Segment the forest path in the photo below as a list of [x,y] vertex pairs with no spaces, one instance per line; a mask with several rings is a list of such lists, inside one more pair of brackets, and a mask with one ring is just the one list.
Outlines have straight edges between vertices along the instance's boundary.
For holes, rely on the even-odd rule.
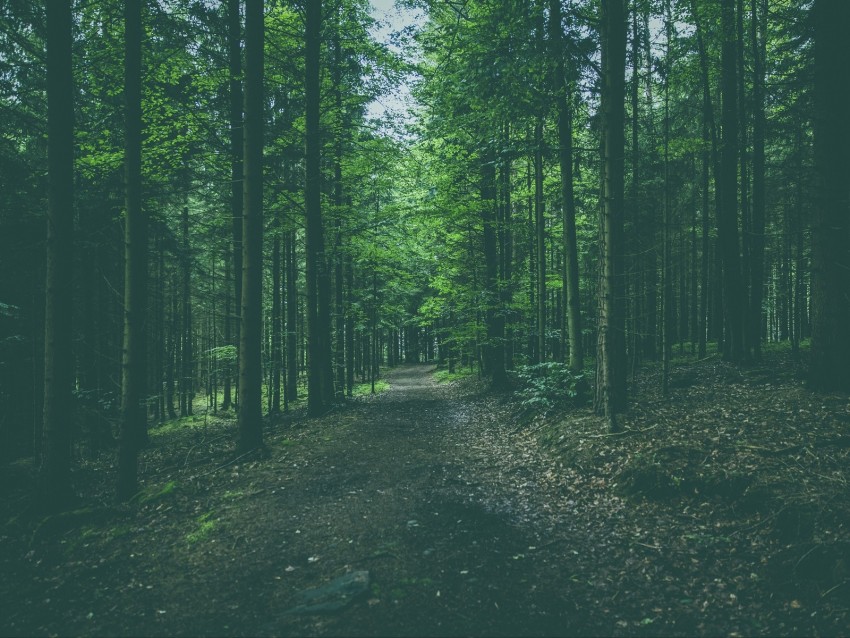
[[[566,591],[551,584],[570,578],[561,559],[565,526],[554,539],[555,521],[546,515],[554,505],[532,478],[536,471],[525,465],[508,438],[511,430],[493,397],[459,396],[453,387],[435,384],[428,366],[407,365],[389,372],[390,389],[369,401],[324,419],[321,446],[303,446],[304,455],[284,464],[283,491],[278,492],[273,506],[279,511],[279,585],[271,594],[268,620],[256,631],[269,634],[378,635],[523,635],[562,634],[568,630]],[[275,616],[275,610],[286,610],[295,591],[321,584],[352,570],[369,570],[373,582],[371,595],[335,616]],[[258,515],[272,504],[256,502]]]
[[[267,455],[233,458],[234,415],[200,415],[156,428],[139,464],[144,490],[132,503],[116,507],[113,502],[114,469],[111,451],[83,459],[74,476],[78,491],[89,496],[82,509],[46,520],[19,510],[32,478],[18,465],[20,494],[0,504],[0,636],[71,635],[112,636],[461,636],[848,635],[846,478],[849,436],[850,402],[846,396],[811,397],[785,359],[779,358],[752,379],[727,364],[700,363],[700,380],[670,401],[651,400],[658,376],[643,376],[637,393],[649,398],[629,411],[629,436],[609,436],[600,419],[582,408],[519,428],[511,401],[486,392],[473,380],[439,386],[426,366],[403,366],[388,372],[389,390],[308,420],[301,409],[266,423]],[[293,615],[301,593],[363,570],[370,572],[371,588],[344,610],[331,614]],[[784,379],[767,372],[789,369]]]
[[[601,618],[590,619],[589,611],[601,612],[595,592],[612,589],[594,562],[609,536],[596,523],[609,517],[576,518],[577,474],[555,467],[528,435],[518,434],[506,402],[469,384],[435,384],[430,365],[404,365],[388,372],[389,390],[374,396],[362,397],[319,418],[305,419],[302,410],[266,425],[267,456],[233,459],[233,415],[210,419],[204,416],[154,436],[140,463],[144,490],[133,504],[111,507],[109,455],[80,469],[77,480],[84,491],[100,490],[100,507],[87,508],[15,535],[0,534],[5,543],[0,563],[0,635],[214,636],[325,635],[415,636],[609,634],[618,627],[604,604]],[[290,615],[300,592],[321,586],[353,571],[369,571],[370,590],[344,610],[332,614]],[[576,575],[581,571],[596,575],[594,584]]]

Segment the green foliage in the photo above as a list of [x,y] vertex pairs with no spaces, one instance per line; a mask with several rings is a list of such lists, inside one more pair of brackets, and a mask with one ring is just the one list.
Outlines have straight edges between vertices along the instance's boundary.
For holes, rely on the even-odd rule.
[[158,437],[168,435],[189,428],[203,428],[206,422],[204,415],[195,414],[195,415],[183,417],[169,421],[149,430],[150,437]]
[[217,525],[217,519],[212,519],[215,513],[214,511],[210,511],[196,518],[197,528],[193,531],[186,535],[186,540],[193,544],[206,539],[215,529]]
[[531,412],[544,413],[557,408],[579,405],[584,401],[586,394],[586,379],[585,374],[574,374],[567,364],[555,362],[548,362],[539,364],[519,367],[515,373],[519,388],[515,393],[522,407]]
[[[352,396],[363,396],[371,394],[371,383],[354,384],[352,391]],[[387,381],[378,378],[375,382],[375,393],[377,394],[385,391],[389,389],[390,385]]]
[[434,379],[439,383],[449,383],[453,381],[469,377],[474,375],[474,370],[471,368],[462,368],[458,367],[454,372],[449,372],[448,369],[438,370],[434,372]]
[[158,501],[173,493],[178,484],[174,481],[170,481],[161,487],[151,486],[144,489],[137,494],[136,499],[139,503],[143,505]]
[[219,364],[233,364],[236,362],[237,354],[237,349],[235,345],[225,345],[217,347],[208,350],[208,354],[211,359]]

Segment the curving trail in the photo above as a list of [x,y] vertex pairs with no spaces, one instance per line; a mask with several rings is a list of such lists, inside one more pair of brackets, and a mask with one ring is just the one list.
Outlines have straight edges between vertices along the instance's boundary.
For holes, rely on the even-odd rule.
[[536,469],[526,468],[508,439],[508,424],[498,422],[501,414],[495,400],[456,395],[452,388],[434,384],[427,366],[403,366],[389,374],[390,390],[346,414],[338,425],[345,432],[307,458],[279,503],[291,540],[285,544],[287,561],[305,567],[287,573],[300,575],[299,582],[282,587],[275,596],[284,610],[288,594],[353,569],[368,569],[374,582],[371,596],[338,615],[329,617],[280,616],[260,628],[267,633],[341,635],[563,635],[577,622],[575,605],[568,603],[569,566],[561,560],[564,544],[550,500],[533,480]]
[[[615,634],[616,587],[596,562],[612,563],[611,528],[605,515],[582,520],[575,481],[563,467],[555,470],[528,437],[514,435],[507,410],[498,398],[433,383],[430,366],[407,365],[389,372],[390,390],[314,420],[296,416],[268,427],[269,458],[228,463],[230,425],[191,431],[152,447],[145,482],[153,488],[174,485],[148,501],[120,510],[105,509],[106,519],[89,526],[85,522],[62,534],[60,544],[21,550],[7,565],[28,578],[5,579],[4,598],[18,600],[0,625],[2,635],[78,634],[119,636],[224,635],[417,636]],[[287,615],[299,593],[356,570],[369,570],[371,590],[341,612],[319,615]],[[91,478],[104,485],[103,475],[93,471]],[[615,501],[605,511],[616,512]]]

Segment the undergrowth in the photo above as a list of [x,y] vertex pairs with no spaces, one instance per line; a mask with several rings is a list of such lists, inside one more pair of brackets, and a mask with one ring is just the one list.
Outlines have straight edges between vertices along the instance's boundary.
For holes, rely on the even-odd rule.
[[573,373],[567,364],[556,362],[546,362],[538,364],[518,367],[513,374],[516,387],[515,395],[524,411],[534,413],[547,413],[553,410],[581,405],[585,402],[588,392],[586,373]]
[[455,372],[451,372],[447,369],[439,369],[434,372],[434,378],[437,383],[448,383],[473,376],[475,373],[473,369],[469,368],[456,368]]

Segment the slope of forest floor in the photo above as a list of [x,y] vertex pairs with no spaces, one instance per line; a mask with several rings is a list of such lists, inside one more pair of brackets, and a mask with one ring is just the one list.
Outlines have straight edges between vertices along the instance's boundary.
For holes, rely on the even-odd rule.
[[[141,459],[144,490],[130,506],[111,505],[114,476],[110,455],[92,456],[75,473],[75,485],[86,498],[74,512],[44,520],[28,512],[26,490],[32,471],[24,462],[3,468],[0,533],[0,635],[409,635],[847,635],[850,630],[850,508],[850,397],[811,394],[802,383],[799,366],[785,354],[772,353],[760,367],[737,369],[713,359],[677,366],[669,398],[659,397],[657,376],[651,370],[638,376],[633,388],[636,397],[621,434],[609,435],[601,419],[582,409],[538,419],[520,418],[514,402],[490,393],[473,379],[437,385],[428,366],[404,366],[388,373],[389,389],[310,421],[297,411],[266,426],[267,454],[233,459],[233,420],[200,418],[193,427],[159,429]],[[369,572],[368,591],[336,613],[293,613],[302,593],[351,572]]]

